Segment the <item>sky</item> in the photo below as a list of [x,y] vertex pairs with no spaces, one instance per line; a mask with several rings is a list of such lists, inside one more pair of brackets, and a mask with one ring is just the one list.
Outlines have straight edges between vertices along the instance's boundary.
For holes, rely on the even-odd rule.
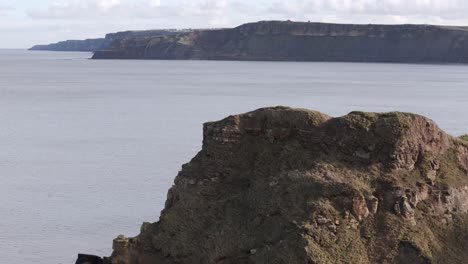
[[69,39],[102,38],[106,33],[129,30],[180,28],[209,28],[232,27],[245,23],[263,20],[284,20],[340,23],[389,24],[415,23],[417,24],[468,25],[468,0],[77,0],[0,0],[0,48],[27,48],[35,44],[44,44]]

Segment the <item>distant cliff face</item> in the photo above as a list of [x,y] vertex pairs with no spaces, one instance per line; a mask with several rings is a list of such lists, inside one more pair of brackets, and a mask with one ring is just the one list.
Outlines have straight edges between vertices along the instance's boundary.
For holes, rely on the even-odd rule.
[[333,118],[321,113],[307,110],[277,107],[262,109],[204,125],[203,149],[189,163],[184,165],[168,195],[165,207],[158,222],[143,224],[140,235],[134,238],[120,236],[114,240],[114,253],[103,261],[108,264],[176,264],[211,263],[226,264],[259,263],[317,264],[336,263],[465,263],[468,256],[468,140],[451,137],[438,128],[434,122],[422,116],[402,113],[381,114],[354,112],[340,118]]
[[63,41],[56,43],[45,45],[37,45],[30,48],[29,50],[34,50],[55,51],[66,51],[89,52],[93,52],[100,49],[105,48],[104,44],[106,41],[102,38],[98,39],[76,40],[71,40]]
[[193,59],[226,60],[317,61],[381,62],[442,63],[468,63],[468,31],[461,27],[447,27],[424,25],[356,25],[267,21],[247,24],[232,29],[210,30],[197,31],[190,33],[167,37],[140,37],[124,38],[105,49],[97,51],[94,56],[95,59]]
[[115,42],[127,38],[153,37],[164,36],[170,36],[179,34],[183,32],[188,32],[188,30],[148,30],[144,31],[127,31],[107,34],[104,38],[93,39],[79,40],[69,40],[51,44],[45,45],[37,45],[29,49],[31,50],[63,51],[95,52],[95,51],[108,48],[110,46]]

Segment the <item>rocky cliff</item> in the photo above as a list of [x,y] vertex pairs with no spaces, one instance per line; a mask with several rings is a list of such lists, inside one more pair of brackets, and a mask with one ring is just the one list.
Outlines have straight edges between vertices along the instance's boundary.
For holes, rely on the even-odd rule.
[[255,60],[278,61],[333,61],[356,62],[396,62],[419,63],[468,63],[468,30],[463,27],[448,27],[425,25],[362,25],[265,21],[256,23],[247,24],[231,29],[209,30],[199,30],[189,33],[166,37],[140,37],[124,38],[105,49],[97,51],[94,56],[95,59],[196,59],[219,60]]
[[131,239],[121,235],[114,240],[112,256],[103,260],[108,264],[176,264],[213,263],[224,264],[257,263],[320,264],[333,263],[464,263],[468,257],[468,141],[446,135],[433,121],[418,115],[402,113],[387,113],[383,114],[354,112],[342,117],[334,118],[315,111],[282,107],[262,109],[205,124],[202,150],[187,164],[183,166],[168,194],[165,207],[158,222],[142,224],[140,235]]
[[168,36],[177,35],[185,32],[189,32],[189,30],[148,30],[144,31],[128,31],[113,33],[108,34],[103,38],[80,40],[68,40],[46,45],[39,45],[33,46],[30,50],[60,51],[67,51],[90,52],[94,52],[98,50],[105,49],[112,45],[113,43],[122,39],[129,38],[155,37],[164,36]]

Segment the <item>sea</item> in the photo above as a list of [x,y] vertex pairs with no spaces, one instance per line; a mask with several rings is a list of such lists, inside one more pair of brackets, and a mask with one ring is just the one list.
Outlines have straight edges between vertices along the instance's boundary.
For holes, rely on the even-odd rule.
[[279,105],[312,109],[334,116],[340,116],[352,111],[398,111],[418,113],[436,121],[441,128],[455,136],[468,133],[468,65],[445,65],[284,62],[182,61],[90,60],[92,53],[55,52],[16,50],[0,50],[0,263],[73,264],[79,252],[107,256],[111,254],[112,240],[120,234],[136,236],[143,222],[156,222],[163,207],[167,192],[179,170],[201,149],[203,122],[219,120],[229,115],[247,112],[258,108]]

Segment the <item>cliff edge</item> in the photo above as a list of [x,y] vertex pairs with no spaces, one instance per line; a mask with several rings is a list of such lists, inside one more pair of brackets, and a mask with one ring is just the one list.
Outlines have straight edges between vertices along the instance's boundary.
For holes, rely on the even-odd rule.
[[456,27],[425,25],[373,25],[339,24],[281,21],[264,21],[260,22],[245,24],[235,28],[211,30],[199,30],[171,36],[139,37],[123,38],[104,49],[98,50],[94,55],[93,59],[148,59],[213,60],[248,60],[271,61],[332,61],[355,62],[391,62],[414,63],[468,63],[468,31],[466,27]]
[[330,263],[463,263],[468,257],[468,140],[448,136],[432,121],[422,116],[405,113],[374,113],[354,112],[342,117],[334,118],[318,112],[284,107],[266,108],[205,124],[202,150],[179,173],[168,195],[165,207],[158,222],[142,224],[141,234],[133,238],[120,236],[114,240],[112,256],[103,260],[108,264],[171,264],[216,263],[223,264],[256,263],[322,264]]

